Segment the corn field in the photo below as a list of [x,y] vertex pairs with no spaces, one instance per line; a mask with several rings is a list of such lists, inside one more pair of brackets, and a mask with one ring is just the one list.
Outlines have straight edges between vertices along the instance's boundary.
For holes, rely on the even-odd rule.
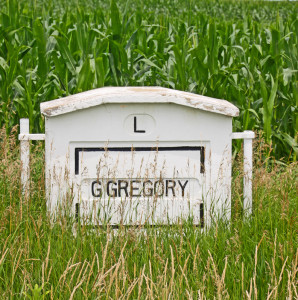
[[[294,2],[270,2],[256,1],[250,2],[175,0],[121,1],[64,1],[52,0],[46,1],[0,0],[0,128],[4,126],[8,135],[22,117],[30,118],[31,132],[42,132],[45,127],[38,108],[41,102],[104,86],[162,86],[228,100],[237,106],[241,112],[239,117],[234,120],[234,131],[252,130],[261,132],[267,144],[271,145],[269,154],[280,160],[296,161],[298,152],[297,141],[298,121],[297,117],[298,89],[297,78],[298,62],[297,58],[298,4]],[[235,151],[241,146],[236,144]]]
[[[298,104],[297,60],[298,2],[277,1],[157,0],[46,0],[0,0],[0,299],[249,299],[290,299],[298,299],[298,242],[297,238],[298,182],[297,154],[298,128],[297,108]],[[29,197],[22,197],[20,177],[21,168],[20,151],[17,135],[20,118],[30,118],[31,133],[44,132],[44,122],[40,114],[39,103],[103,86],[160,86],[228,100],[240,108],[240,116],[233,120],[233,131],[253,130],[258,133],[254,145],[253,210],[250,218],[243,220],[243,154],[240,143],[234,142],[231,218],[229,223],[219,218],[208,231],[194,226],[191,218],[173,226],[153,228],[144,225],[137,227],[120,227],[116,230],[108,226],[92,227],[79,223],[66,213],[58,216],[54,223],[46,208],[44,144],[32,142],[30,161],[31,177]]]

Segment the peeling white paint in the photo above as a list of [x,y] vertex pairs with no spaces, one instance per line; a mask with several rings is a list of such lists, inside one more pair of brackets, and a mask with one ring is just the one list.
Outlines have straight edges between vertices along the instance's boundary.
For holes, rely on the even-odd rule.
[[84,92],[59,99],[41,103],[40,108],[42,114],[48,117],[56,116],[108,103],[117,103],[121,104],[134,103],[140,103],[140,99],[142,99],[142,103],[171,103],[220,114],[228,116],[234,117],[239,115],[239,109],[234,105],[227,101],[186,92],[179,91],[160,87],[105,87]]

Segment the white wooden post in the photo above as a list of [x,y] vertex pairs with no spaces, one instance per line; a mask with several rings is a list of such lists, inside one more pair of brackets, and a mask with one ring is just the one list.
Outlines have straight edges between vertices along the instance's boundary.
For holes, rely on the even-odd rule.
[[29,119],[25,118],[21,118],[23,119],[20,119],[20,132],[19,136],[20,144],[21,169],[21,179],[22,193],[26,198],[29,196],[30,182],[30,164],[29,166],[30,160],[30,140],[45,140],[45,134],[30,134],[29,131]]
[[[30,160],[30,143],[29,139],[20,139],[20,143],[21,169],[21,180],[22,192],[25,197],[28,197],[29,193],[30,181],[30,168],[29,164]],[[20,119],[20,135],[22,135],[29,134],[29,119],[22,118],[24,119]]]
[[244,217],[247,217],[251,215],[252,211],[252,185],[253,163],[252,159],[253,151],[252,140],[254,137],[254,132],[250,131],[243,132],[248,134],[248,136],[244,138],[244,146],[243,144],[244,152],[244,167],[243,188],[243,201]]
[[252,156],[253,154],[252,139],[254,139],[255,135],[253,131],[243,131],[245,132],[240,132],[232,133],[232,139],[244,139],[244,147],[243,145],[244,150],[243,157],[244,155],[243,162],[244,166],[243,185],[243,202],[244,218],[248,217],[251,215],[252,211],[252,179],[253,165]]

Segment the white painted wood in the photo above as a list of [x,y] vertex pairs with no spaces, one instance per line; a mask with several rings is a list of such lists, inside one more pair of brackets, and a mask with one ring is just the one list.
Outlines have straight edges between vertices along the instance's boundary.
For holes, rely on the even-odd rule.
[[233,132],[231,136],[233,140],[234,139],[254,139],[255,137],[255,133],[252,131],[245,131],[243,132]]
[[244,196],[243,201],[244,217],[248,217],[251,215],[252,211],[252,187],[253,165],[253,147],[252,140],[254,137],[254,132],[250,131],[243,132],[250,136],[249,138],[244,138],[244,146],[243,144],[244,152],[244,168],[243,189],[243,194]]
[[[68,207],[83,218],[89,218],[88,222],[101,225],[107,220],[111,224],[172,223],[192,215],[195,224],[201,224],[200,207],[203,202],[204,221],[207,226],[218,217],[230,218],[231,206],[231,152],[232,116],[238,115],[238,109],[228,102],[183,92],[160,88],[140,88],[105,88],[94,90],[41,104],[41,111],[45,116],[46,182],[47,206],[54,217],[58,210]],[[157,181],[162,182],[159,192],[147,197]],[[175,186],[172,191],[167,184],[174,184],[170,180],[175,180]],[[183,195],[181,184],[186,184]],[[134,193],[140,193],[139,198]],[[203,172],[200,165],[204,165]]]
[[[21,168],[21,181],[22,191],[23,195],[27,198],[29,194],[30,182],[30,164],[29,166],[30,160],[30,144],[29,140],[21,140],[20,144]],[[28,119],[22,118],[24,119],[20,119],[20,135],[25,134],[23,135],[29,134],[29,119]]]
[[45,140],[45,134],[19,134],[18,139],[21,141],[38,140]]
[[243,162],[244,166],[243,185],[243,200],[244,218],[246,218],[250,216],[252,212],[252,199],[253,201],[252,192],[252,186],[253,164],[253,148],[252,141],[255,137],[255,133],[252,131],[246,131],[242,132],[235,132],[231,134],[231,138],[234,139],[244,139],[243,150],[244,161]]
[[218,99],[170,89],[158,87],[105,87],[84,92],[48,102],[41,103],[40,107],[42,114],[48,117],[56,116],[76,111],[110,103],[126,104],[131,103],[139,104],[140,102],[145,103],[169,103],[181,105],[193,108],[234,117],[239,115],[239,109],[228,101]]

